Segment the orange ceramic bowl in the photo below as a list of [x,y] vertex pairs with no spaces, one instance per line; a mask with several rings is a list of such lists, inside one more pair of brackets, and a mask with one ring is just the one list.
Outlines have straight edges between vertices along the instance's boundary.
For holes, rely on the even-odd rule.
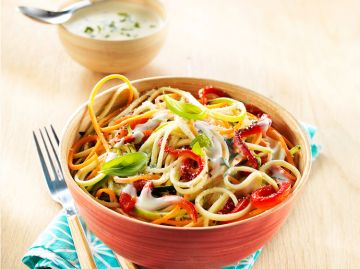
[[[81,215],[91,231],[112,249],[120,255],[138,264],[148,268],[170,268],[174,269],[209,268],[217,268],[231,264],[246,257],[264,245],[280,228],[288,216],[300,195],[308,178],[311,164],[311,157],[310,148],[306,133],[294,117],[289,114],[286,110],[267,98],[255,92],[235,85],[213,80],[182,77],[157,77],[133,81],[133,85],[141,92],[163,86],[172,86],[195,93],[206,84],[222,89],[234,98],[257,106],[267,113],[272,116],[274,126],[292,142],[301,145],[302,151],[299,161],[299,169],[302,174],[301,181],[288,199],[277,206],[259,215],[252,218],[221,226],[189,228],[161,226],[126,217],[101,205],[79,187],[71,176],[66,162],[68,151],[78,136],[78,132],[90,123],[85,104],[72,116],[64,130],[61,143],[61,159],[66,181]],[[112,88],[97,96],[95,106],[98,110],[107,102],[116,88]],[[127,101],[126,92],[118,102]]]

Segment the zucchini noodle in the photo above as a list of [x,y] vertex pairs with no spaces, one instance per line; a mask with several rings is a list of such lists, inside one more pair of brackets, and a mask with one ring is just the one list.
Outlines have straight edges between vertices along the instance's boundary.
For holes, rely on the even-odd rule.
[[[113,74],[103,78],[93,87],[88,104],[88,111],[92,124],[81,132],[81,136],[69,151],[68,158],[68,165],[75,182],[101,204],[121,214],[159,225],[195,227],[218,225],[253,217],[285,200],[301,179],[301,175],[294,161],[288,153],[293,144],[271,125],[271,118],[264,114],[256,116],[247,111],[247,104],[229,97],[218,88],[206,93],[211,87],[207,87],[199,98],[184,89],[162,87],[150,90],[140,95],[137,90],[125,76]],[[96,94],[105,83],[116,78],[124,82],[113,94],[105,105],[95,114],[94,104]],[[259,199],[254,195],[263,188],[270,195]],[[118,104],[126,90],[128,98],[123,107]],[[298,147],[292,154],[299,154],[302,150]],[[262,205],[261,199],[266,200],[266,204]]]

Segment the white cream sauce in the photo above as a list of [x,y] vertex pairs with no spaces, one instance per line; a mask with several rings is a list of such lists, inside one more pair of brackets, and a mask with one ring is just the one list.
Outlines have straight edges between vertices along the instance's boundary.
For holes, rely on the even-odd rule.
[[210,174],[211,172],[212,177],[218,176],[220,174],[224,173],[226,169],[226,167],[224,164],[223,153],[223,149],[221,143],[218,139],[224,139],[216,135],[216,131],[212,130],[210,126],[206,123],[202,121],[196,121],[195,123],[195,127],[200,130],[209,138],[212,143],[211,146],[206,149],[207,156],[209,156],[209,160],[211,165],[211,169]]
[[126,40],[143,37],[155,32],[162,26],[163,21],[159,15],[145,6],[140,4],[132,3],[128,3],[120,1],[103,1],[77,11],[69,21],[64,24],[64,27],[70,32],[77,35],[94,39],[109,40]]
[[143,209],[143,210],[154,211],[165,208],[166,207],[181,199],[180,197],[172,195],[165,196],[157,198],[152,196],[151,189],[150,187],[146,186],[142,189],[142,190],[139,197],[138,198],[136,204],[137,207]]

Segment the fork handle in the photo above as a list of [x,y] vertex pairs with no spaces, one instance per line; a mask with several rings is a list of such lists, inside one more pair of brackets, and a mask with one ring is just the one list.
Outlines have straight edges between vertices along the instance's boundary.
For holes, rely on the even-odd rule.
[[77,215],[73,215],[67,217],[70,229],[74,244],[77,254],[79,260],[80,266],[83,269],[95,269],[97,268],[94,261],[89,245],[86,239],[84,231],[81,224],[78,216]]

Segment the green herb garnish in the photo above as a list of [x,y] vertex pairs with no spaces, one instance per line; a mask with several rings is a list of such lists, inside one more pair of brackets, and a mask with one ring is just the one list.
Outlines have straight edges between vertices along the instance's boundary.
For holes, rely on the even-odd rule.
[[129,18],[129,14],[125,12],[118,12],[117,15],[119,15],[121,17],[120,22],[124,22]]
[[208,137],[204,134],[200,134],[198,135],[191,141],[190,146],[193,147],[198,142],[201,147],[207,147],[211,145],[212,143]]
[[206,135],[202,134],[199,134],[201,135],[197,135],[191,142],[190,145],[194,153],[195,153],[198,155],[202,156],[204,155],[202,149],[203,148],[207,147],[211,145],[211,141],[210,140]]
[[123,177],[136,175],[138,173],[143,171],[147,163],[148,159],[147,155],[142,152],[136,152],[134,153],[129,153],[109,161],[102,165],[101,172],[106,175],[117,176]]
[[101,32],[102,30],[101,26],[97,25],[97,28],[98,32]]
[[135,28],[140,28],[141,27],[139,22],[135,22],[134,25]]
[[128,17],[130,15],[128,13],[124,12],[118,12],[117,14],[120,16],[124,17]]
[[117,27],[115,25],[115,22],[113,20],[109,25],[109,27],[113,28]]
[[86,33],[92,33],[94,30],[92,27],[88,26],[84,29],[85,34]]

